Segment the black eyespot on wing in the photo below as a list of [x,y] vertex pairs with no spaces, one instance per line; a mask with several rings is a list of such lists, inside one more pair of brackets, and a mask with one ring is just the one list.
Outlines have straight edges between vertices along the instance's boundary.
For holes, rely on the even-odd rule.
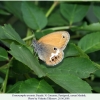
[[64,34],[63,37],[64,38],[65,38]]
[[57,57],[54,58],[57,59]]
[[54,48],[54,50],[57,50],[57,48]]
[[54,61],[54,59],[51,60]]

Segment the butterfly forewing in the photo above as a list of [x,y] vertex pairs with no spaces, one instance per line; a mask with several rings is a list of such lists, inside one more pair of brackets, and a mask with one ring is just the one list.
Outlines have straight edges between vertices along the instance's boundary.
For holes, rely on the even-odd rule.
[[65,48],[65,47],[67,44],[70,38],[69,33],[65,31],[57,31],[59,32],[54,32],[45,36],[44,36],[37,41],[40,42],[41,44],[41,42],[45,44],[49,44],[58,48],[66,49]]

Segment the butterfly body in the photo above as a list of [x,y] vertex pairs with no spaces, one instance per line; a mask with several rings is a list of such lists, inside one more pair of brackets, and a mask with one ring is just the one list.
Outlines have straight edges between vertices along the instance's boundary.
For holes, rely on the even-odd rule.
[[45,36],[44,36],[37,41],[38,40],[33,40],[33,44],[35,52],[37,53],[40,59],[44,61],[47,65],[52,66],[53,66],[61,62],[64,56],[63,50],[64,50],[70,38],[70,36],[68,32],[62,31],[57,31],[59,32],[54,32]]

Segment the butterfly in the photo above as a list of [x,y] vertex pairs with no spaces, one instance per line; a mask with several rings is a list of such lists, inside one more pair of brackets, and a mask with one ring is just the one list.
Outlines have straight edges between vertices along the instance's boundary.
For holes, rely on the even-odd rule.
[[51,66],[53,66],[58,64],[62,61],[64,57],[64,53],[63,51],[67,45],[70,39],[70,34],[66,31],[56,31],[58,32],[53,32],[44,36],[38,40],[38,41],[34,39],[32,43],[33,47],[34,47],[34,51],[38,54],[38,57],[48,65]]

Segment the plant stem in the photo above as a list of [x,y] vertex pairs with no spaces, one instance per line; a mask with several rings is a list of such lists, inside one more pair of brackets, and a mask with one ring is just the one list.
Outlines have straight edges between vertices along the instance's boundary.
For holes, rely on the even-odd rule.
[[6,91],[7,81],[8,80],[9,68],[7,70],[5,79],[3,85],[3,93],[7,92]]
[[34,33],[33,35],[23,38],[23,41],[25,41],[33,38],[34,37]]
[[2,88],[4,94],[6,92],[7,82],[9,73],[9,69],[11,65],[13,58],[14,57],[12,57],[9,62],[9,63],[5,65],[7,68],[5,79],[1,88]]
[[51,30],[55,31],[56,30],[61,30],[68,29],[72,27],[76,27],[74,26],[61,26],[63,27],[59,27],[49,28],[41,31]]
[[52,5],[46,14],[46,16],[47,18],[50,14],[58,4],[58,1],[54,1],[53,5]]

